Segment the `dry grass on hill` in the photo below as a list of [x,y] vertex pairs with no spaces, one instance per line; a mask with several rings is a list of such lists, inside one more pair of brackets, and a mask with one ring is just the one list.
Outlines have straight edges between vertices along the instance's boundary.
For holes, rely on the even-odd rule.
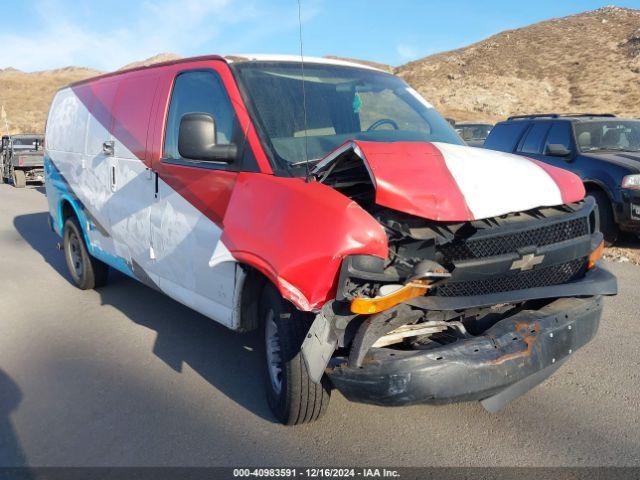
[[627,116],[640,117],[640,10],[611,7],[605,7],[594,11],[541,22],[519,29],[505,31],[467,47],[430,56],[399,67],[395,71],[433,103],[445,115],[461,120],[497,120],[509,115],[542,112],[609,112]]

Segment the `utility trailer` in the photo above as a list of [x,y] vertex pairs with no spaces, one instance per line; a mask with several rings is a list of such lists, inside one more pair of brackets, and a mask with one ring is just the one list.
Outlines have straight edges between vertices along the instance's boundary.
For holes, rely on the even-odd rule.
[[40,134],[22,134],[20,135],[6,135],[2,137],[0,152],[0,164],[3,182],[12,182],[15,188],[24,188],[28,182],[33,182],[44,183],[44,169],[43,152],[44,136]]

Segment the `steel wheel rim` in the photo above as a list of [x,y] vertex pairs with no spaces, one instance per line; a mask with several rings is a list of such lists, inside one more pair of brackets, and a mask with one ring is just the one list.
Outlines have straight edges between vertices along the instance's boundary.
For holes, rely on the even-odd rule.
[[265,340],[266,354],[267,368],[271,384],[275,392],[279,394],[282,388],[282,363],[280,353],[280,342],[276,323],[275,322],[275,314],[273,310],[269,310],[266,317]]
[[82,274],[83,268],[83,262],[80,244],[78,236],[74,232],[70,232],[68,246],[69,244],[68,251],[69,259],[73,270],[78,278],[80,278]]

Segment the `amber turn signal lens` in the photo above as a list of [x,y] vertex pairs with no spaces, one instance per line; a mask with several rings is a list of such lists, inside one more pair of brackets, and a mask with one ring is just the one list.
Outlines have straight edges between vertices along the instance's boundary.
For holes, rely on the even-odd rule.
[[587,269],[589,270],[595,267],[597,261],[603,256],[604,250],[604,241],[602,241],[594,251],[589,255],[588,260]]
[[415,280],[403,286],[399,289],[387,295],[374,298],[356,298],[352,301],[350,309],[352,313],[359,314],[374,314],[388,309],[402,302],[425,294],[429,287],[428,282],[423,280]]

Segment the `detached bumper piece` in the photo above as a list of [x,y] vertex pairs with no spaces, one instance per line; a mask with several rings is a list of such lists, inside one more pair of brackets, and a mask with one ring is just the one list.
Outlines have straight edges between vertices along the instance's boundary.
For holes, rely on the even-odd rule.
[[602,310],[602,296],[582,298],[564,298],[556,300],[539,310],[524,310],[498,322],[479,336],[428,350],[399,350],[387,348],[372,348],[360,367],[350,367],[345,360],[327,371],[336,388],[349,400],[380,405],[403,405],[420,403],[441,404],[464,401],[481,400],[488,410],[497,411],[513,399],[521,395],[548,377],[573,353],[592,339],[597,331]]

